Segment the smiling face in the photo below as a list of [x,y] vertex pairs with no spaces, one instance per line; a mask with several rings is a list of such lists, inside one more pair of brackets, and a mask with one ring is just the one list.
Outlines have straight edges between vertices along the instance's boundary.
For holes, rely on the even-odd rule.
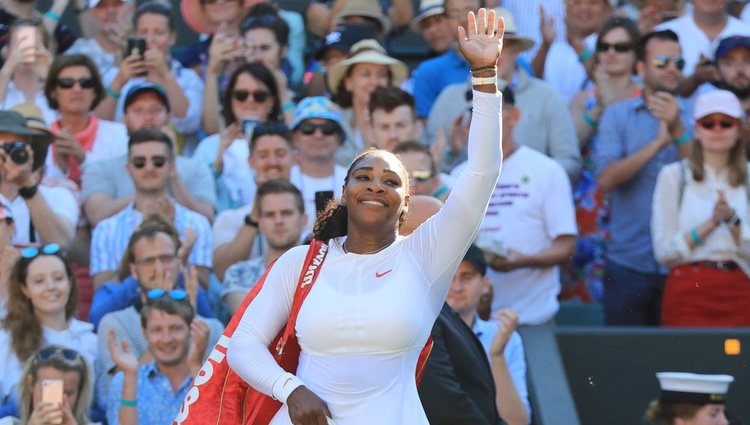
[[[682,70],[675,64],[675,58],[681,58],[682,52],[679,44],[672,40],[657,39],[655,38],[648,41],[645,53],[645,61],[639,61],[637,64],[638,73],[642,77],[645,86],[653,92],[662,91],[674,93],[682,80]],[[660,60],[667,57],[668,61],[665,65],[662,60]]]
[[170,314],[158,309],[153,309],[148,313],[147,323],[143,329],[143,333],[148,343],[149,352],[151,353],[157,363],[170,366],[178,365],[184,361],[188,353],[190,342],[190,327],[186,321],[178,314]]
[[259,185],[268,180],[273,179],[288,179],[290,170],[294,161],[294,157],[290,145],[284,137],[277,135],[266,135],[258,137],[255,141],[251,154],[247,161],[256,174],[256,183]]
[[406,213],[409,200],[408,176],[404,167],[395,155],[382,151],[375,151],[365,155],[353,163],[344,188],[341,202],[347,207],[349,227],[367,228],[381,232],[398,229],[402,216]]
[[57,315],[65,312],[71,291],[71,282],[62,259],[54,255],[40,255],[31,261],[28,267],[26,279],[20,290],[31,302],[36,314]]
[[294,131],[292,135],[293,143],[303,161],[329,161],[333,159],[337,150],[341,145],[343,136],[337,124],[331,120],[320,118],[309,118],[300,123]]

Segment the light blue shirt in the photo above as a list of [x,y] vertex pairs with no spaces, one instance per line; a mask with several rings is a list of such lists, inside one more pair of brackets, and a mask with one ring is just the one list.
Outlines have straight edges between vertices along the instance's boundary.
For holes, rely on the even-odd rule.
[[[661,150],[640,170],[630,179],[614,188],[610,193],[610,238],[607,244],[608,259],[619,265],[641,273],[652,274],[667,273],[654,259],[650,227],[652,199],[657,176],[663,166],[679,160],[679,151],[676,145],[671,144]],[[615,103],[606,108],[602,115],[597,133],[592,146],[594,166],[598,177],[607,166],[632,155],[643,149],[657,137],[661,121],[650,113],[642,96]],[[678,99],[681,119],[686,130],[692,134],[693,127],[692,112],[692,104],[682,99]]]
[[470,74],[470,64],[458,54],[455,48],[451,48],[449,51],[435,58],[430,59],[421,63],[414,72],[414,83],[413,94],[416,104],[416,112],[419,117],[427,117],[435,101],[442,90],[449,85],[465,82]]
[[[179,412],[180,407],[192,383],[192,376],[188,375],[180,385],[175,393],[169,379],[160,372],[155,362],[139,366],[137,382],[137,416],[139,425],[162,425],[171,424]],[[118,372],[112,380],[106,406],[106,417],[109,425],[117,425],[119,421],[119,413],[124,381],[124,372]]]
[[[90,252],[90,273],[92,277],[98,273],[119,270],[120,262],[127,248],[128,243],[131,236],[143,219],[142,213],[134,209],[134,204],[130,203],[126,208],[111,217],[100,222],[93,230]],[[173,201],[174,211],[174,226],[183,238],[188,227],[196,231],[196,239],[189,257],[189,262],[195,266],[212,267],[212,234],[210,225],[206,217],[190,210]]]
[[[522,340],[518,332],[514,331],[506,345],[504,351],[504,355],[509,371],[512,380],[525,407],[530,419],[531,415],[531,409],[528,397],[528,393],[526,377],[526,372],[525,353]],[[476,316],[472,330],[480,341],[485,351],[489,355],[489,350],[492,342],[498,330],[498,324],[494,321],[485,321]]]

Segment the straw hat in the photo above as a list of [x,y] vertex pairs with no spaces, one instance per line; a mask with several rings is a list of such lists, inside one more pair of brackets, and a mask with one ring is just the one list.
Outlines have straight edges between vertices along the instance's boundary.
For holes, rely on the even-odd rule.
[[523,52],[532,48],[535,43],[533,39],[519,35],[517,31],[516,23],[512,14],[509,10],[499,7],[494,9],[496,12],[496,18],[503,17],[505,22],[504,41],[514,41],[519,42]]
[[328,71],[327,78],[327,83],[329,88],[333,93],[337,90],[341,81],[349,68],[353,65],[361,63],[368,63],[388,66],[392,75],[392,85],[397,86],[407,78],[409,70],[407,66],[402,62],[387,55],[385,50],[376,40],[370,39],[360,41],[353,45],[350,51],[350,57],[336,64]]
[[383,12],[380,2],[375,0],[348,0],[342,10],[334,16],[332,21],[337,23],[350,16],[368,17],[378,21],[384,34],[389,34],[392,28],[392,23],[388,17]]

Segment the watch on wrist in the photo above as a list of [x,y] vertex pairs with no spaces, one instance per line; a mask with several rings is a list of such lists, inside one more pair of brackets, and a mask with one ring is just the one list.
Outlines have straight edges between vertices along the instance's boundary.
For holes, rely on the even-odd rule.
[[249,214],[245,216],[244,221],[245,225],[256,228],[258,228],[258,222],[253,220],[252,219],[250,215],[251,214]]
[[18,194],[24,199],[29,199],[31,198],[37,193],[38,189],[38,185],[32,185],[34,186],[27,187],[23,187],[18,190]]
[[741,224],[741,220],[739,216],[736,213],[726,222],[730,225],[734,227],[736,227],[740,225]]

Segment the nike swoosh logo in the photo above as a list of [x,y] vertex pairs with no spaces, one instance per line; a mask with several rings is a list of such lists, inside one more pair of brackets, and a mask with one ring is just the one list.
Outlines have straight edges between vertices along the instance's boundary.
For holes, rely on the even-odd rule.
[[380,278],[386,275],[392,271],[394,269],[390,269],[386,271],[381,273],[377,272],[375,273],[375,277],[378,278]]

